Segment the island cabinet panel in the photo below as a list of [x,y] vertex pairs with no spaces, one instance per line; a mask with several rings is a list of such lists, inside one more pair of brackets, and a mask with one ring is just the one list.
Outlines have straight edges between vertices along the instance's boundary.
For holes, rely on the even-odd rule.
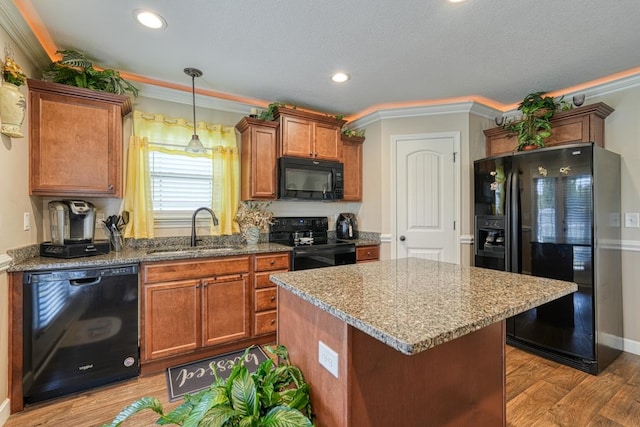
[[[592,142],[604,148],[604,133],[605,119],[615,110],[604,103],[600,102],[556,113],[551,120],[551,136],[545,140],[545,146],[554,146],[573,143],[586,142]],[[517,137],[509,135],[508,131],[500,127],[484,130],[486,141],[486,156],[490,157],[515,151],[517,144]]]
[[356,248],[356,262],[358,263],[367,262],[378,261],[380,257],[380,249],[379,245],[369,245],[365,246],[361,246]]
[[274,121],[266,121],[245,117],[235,126],[240,134],[241,148],[241,200],[268,200],[275,199],[277,186],[276,175],[276,159],[277,131],[280,122]]
[[363,189],[363,184],[362,180],[363,172],[363,163],[362,156],[364,137],[347,137],[343,135],[341,139],[342,143],[342,162],[344,166],[344,201],[362,201]]
[[274,273],[289,271],[290,260],[289,253],[272,253],[255,255],[254,268],[254,294],[253,299],[254,303],[253,312],[254,310],[253,334],[257,336],[275,333],[277,328],[277,289],[274,283],[269,280],[269,276]]
[[[336,427],[413,426],[470,426],[493,427],[506,425],[505,368],[505,322],[501,321],[430,349],[408,356],[359,330],[288,291],[279,288],[278,342],[288,348],[291,362],[301,368],[312,390],[312,406],[316,415],[316,425]],[[318,363],[318,341],[321,341],[338,354],[337,378]]]
[[81,196],[100,197],[122,197],[122,117],[132,111],[129,97],[29,79],[30,119],[30,194],[75,197]]
[[278,141],[278,157],[285,156],[309,158],[336,161],[340,160],[342,147],[340,137],[342,125],[346,122],[330,116],[306,112],[295,109],[281,107],[276,110],[276,116],[280,122]]

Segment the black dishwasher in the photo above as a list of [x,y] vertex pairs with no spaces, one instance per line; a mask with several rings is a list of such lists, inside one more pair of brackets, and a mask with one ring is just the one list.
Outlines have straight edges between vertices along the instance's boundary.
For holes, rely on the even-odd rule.
[[139,375],[138,308],[138,265],[118,265],[106,267],[24,273],[23,286],[23,395],[25,404],[37,402]]

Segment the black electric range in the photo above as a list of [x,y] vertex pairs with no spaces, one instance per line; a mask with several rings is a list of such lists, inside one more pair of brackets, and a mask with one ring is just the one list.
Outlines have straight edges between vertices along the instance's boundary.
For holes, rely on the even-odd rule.
[[292,271],[316,268],[329,267],[339,265],[352,264],[356,263],[356,251],[354,242],[329,238],[327,217],[273,217],[273,223],[270,227],[269,241],[293,247],[290,267]]

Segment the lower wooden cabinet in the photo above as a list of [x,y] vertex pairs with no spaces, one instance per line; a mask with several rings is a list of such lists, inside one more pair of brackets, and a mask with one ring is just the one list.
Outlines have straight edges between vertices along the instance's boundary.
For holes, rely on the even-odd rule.
[[142,363],[195,351],[211,346],[224,344],[251,337],[251,289],[250,256],[220,258],[151,263],[143,265],[143,288],[141,306],[141,359]]
[[360,246],[356,248],[356,263],[376,261],[380,259],[380,249],[379,245],[368,245],[364,246]]
[[262,335],[276,332],[277,324],[277,289],[274,283],[269,280],[269,276],[274,273],[288,271],[290,263],[289,253],[279,253],[275,254],[263,254],[255,256],[254,272],[254,322],[253,333],[256,335]]
[[152,372],[167,364],[175,364],[197,359],[206,355],[221,353],[255,344],[274,342],[277,323],[277,287],[268,279],[271,273],[289,271],[289,252],[239,256],[146,263],[142,265],[141,320],[141,363],[149,367],[146,372]]
[[215,277],[202,280],[203,309],[202,314],[202,345],[207,346],[220,344],[251,337],[250,325],[251,312],[250,307],[250,283],[248,274]]

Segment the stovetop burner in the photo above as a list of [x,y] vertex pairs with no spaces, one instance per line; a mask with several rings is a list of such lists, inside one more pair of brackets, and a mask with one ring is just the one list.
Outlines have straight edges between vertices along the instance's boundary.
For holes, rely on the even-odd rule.
[[335,246],[351,244],[347,242],[328,238],[328,221],[327,217],[273,217],[273,223],[270,227],[269,241],[295,247],[315,247],[319,246],[328,247],[327,245]]

